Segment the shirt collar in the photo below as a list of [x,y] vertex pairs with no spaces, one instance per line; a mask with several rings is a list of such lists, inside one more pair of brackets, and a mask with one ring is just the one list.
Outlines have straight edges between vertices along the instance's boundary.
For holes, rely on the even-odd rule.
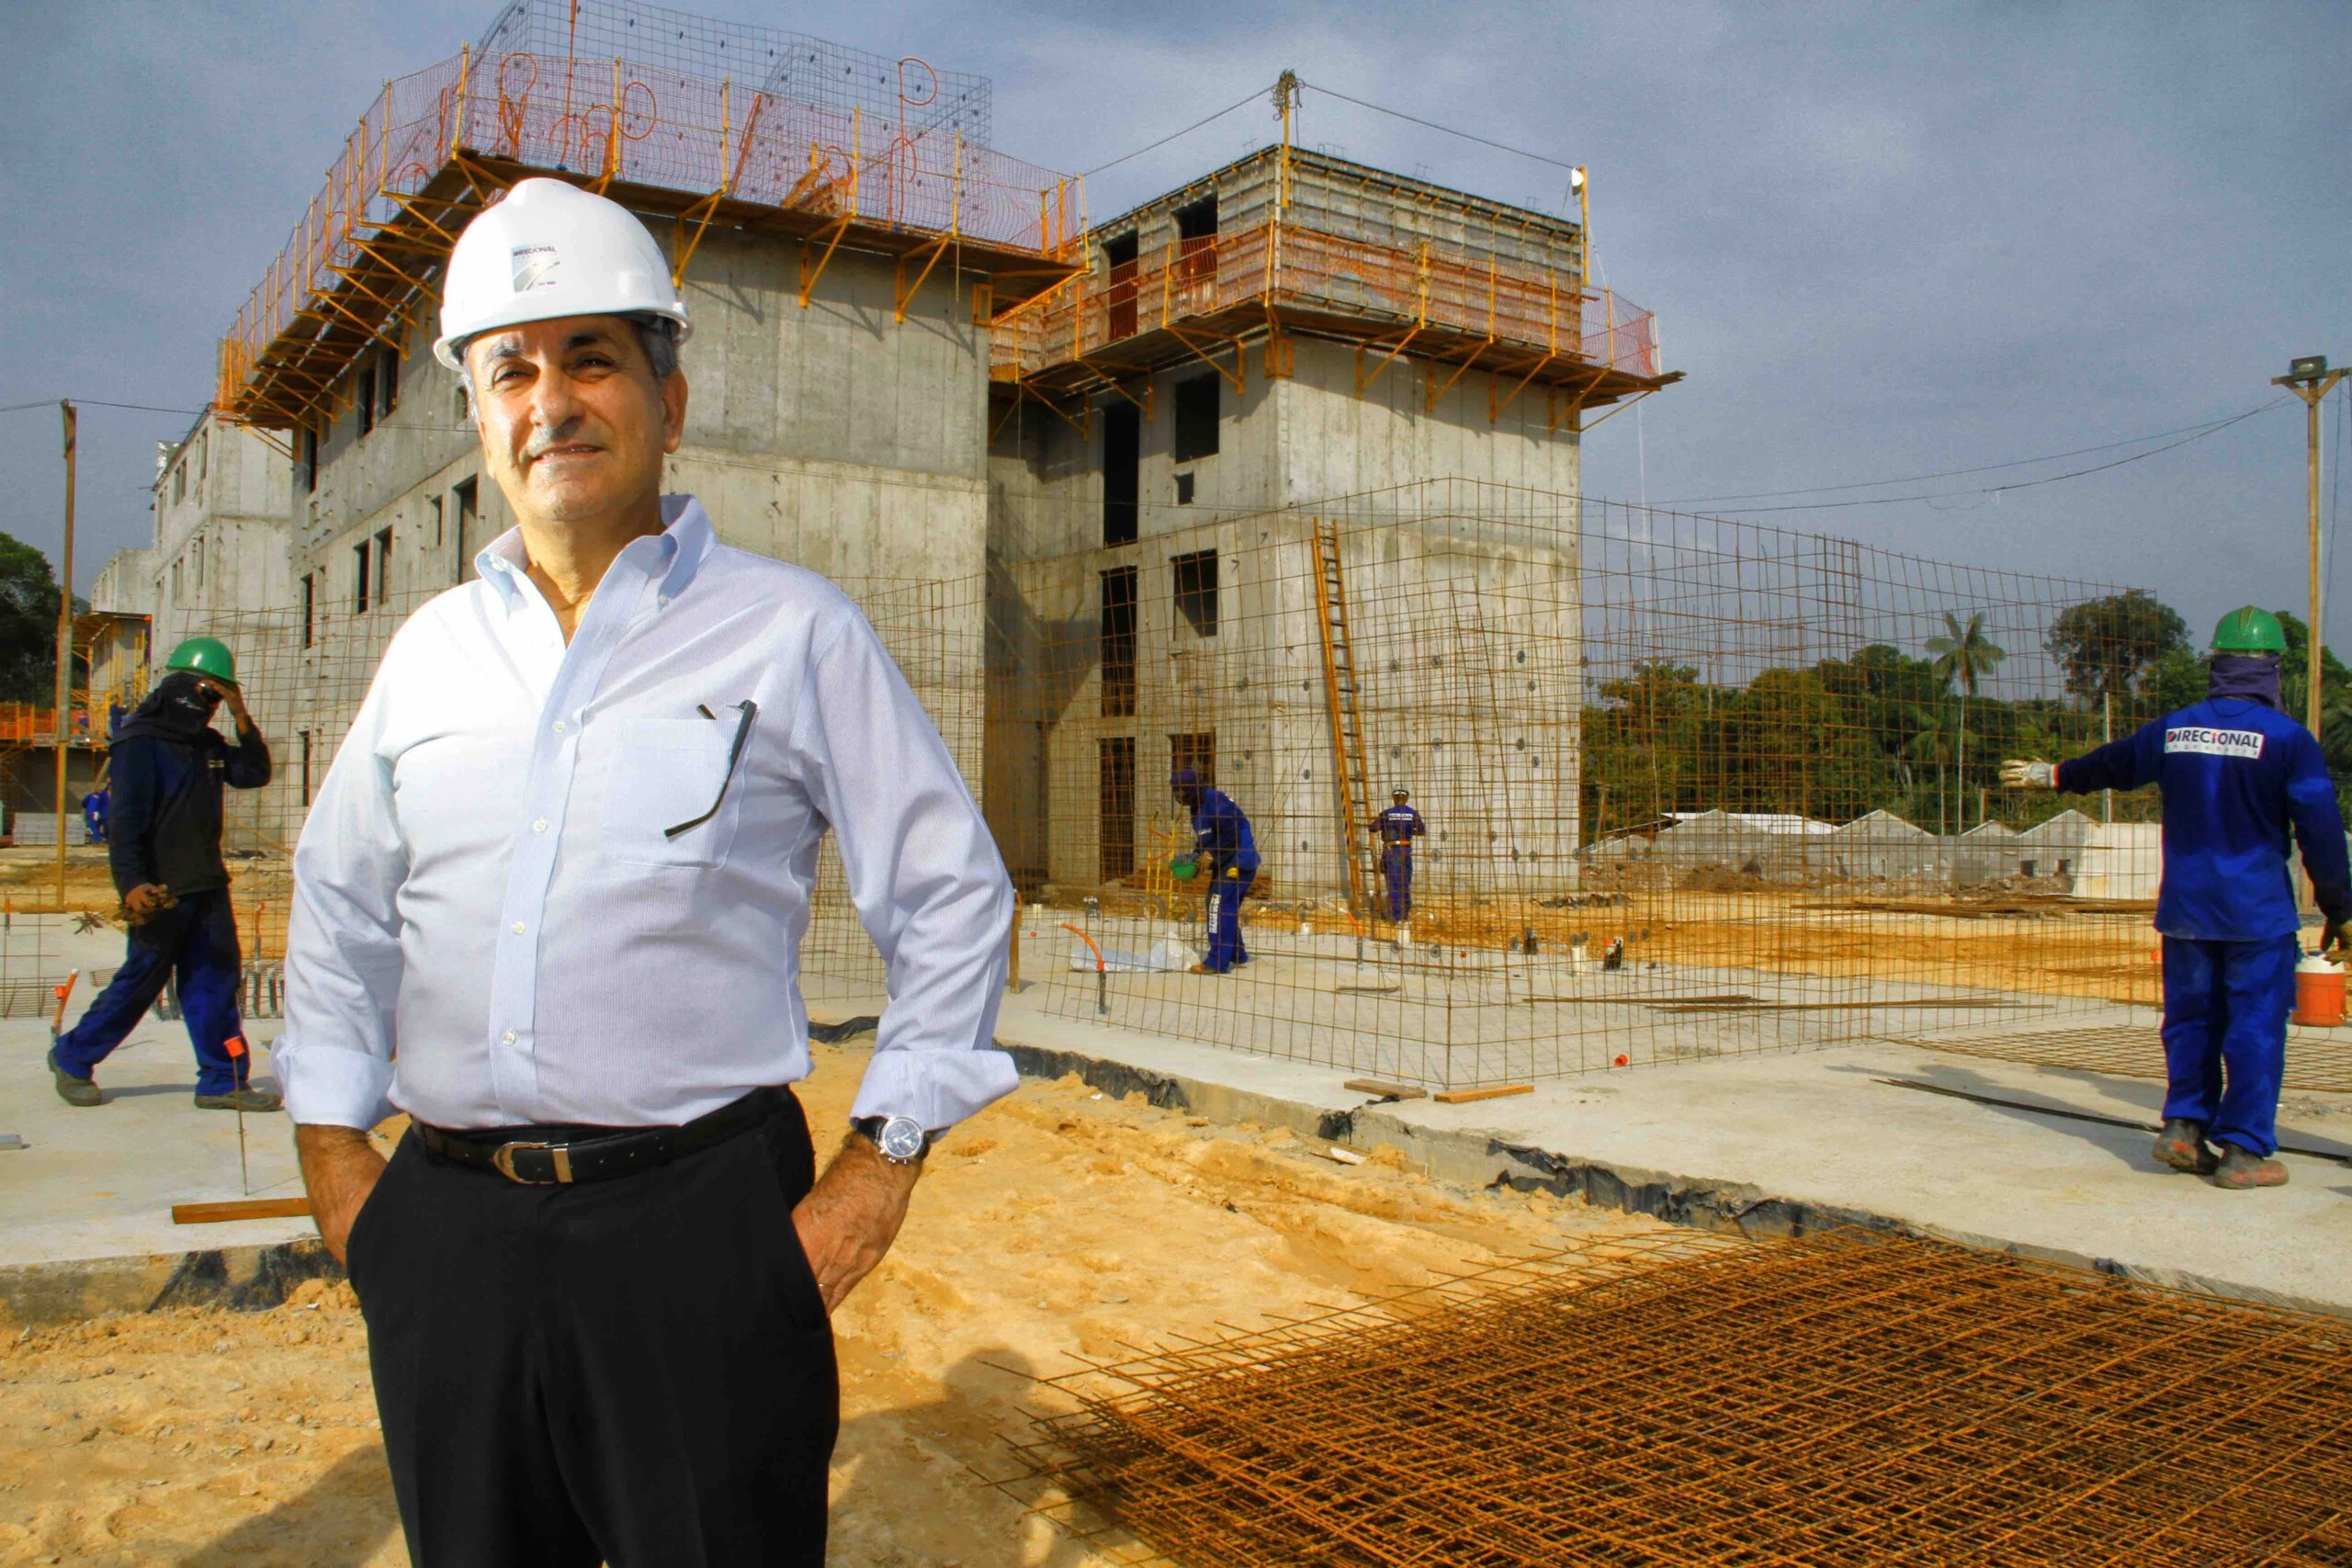
[[[682,593],[693,581],[715,547],[715,528],[696,498],[679,493],[660,498],[664,532],[630,541],[616,560],[640,566],[649,581],[659,578],[663,604]],[[475,565],[481,579],[495,584],[511,609],[522,598],[522,584],[527,580],[527,555],[518,525],[495,538],[477,555]]]

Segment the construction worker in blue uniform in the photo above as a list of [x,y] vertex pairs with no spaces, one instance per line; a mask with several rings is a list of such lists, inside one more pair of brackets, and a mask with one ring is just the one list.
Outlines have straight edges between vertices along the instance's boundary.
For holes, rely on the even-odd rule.
[[1171,787],[1178,801],[1189,810],[1195,839],[1194,857],[1206,863],[1209,939],[1207,955],[1194,973],[1223,974],[1251,960],[1241,937],[1240,908],[1261,864],[1249,818],[1233,800],[1219,790],[1203,784],[1194,769],[1180,768],[1171,775]]
[[1413,872],[1413,840],[1426,834],[1426,825],[1419,811],[1409,805],[1409,792],[1400,787],[1393,791],[1392,805],[1379,815],[1373,825],[1380,845],[1380,863],[1385,881],[1390,921],[1401,925],[1410,918]]
[[110,795],[106,781],[101,777],[96,787],[83,797],[82,806],[89,842],[94,845],[101,845],[107,842]]
[[[48,1060],[58,1093],[70,1104],[85,1108],[103,1103],[92,1073],[144,1017],[170,979],[176,976],[179,1002],[199,1066],[194,1103],[200,1108],[268,1112],[279,1109],[278,1096],[251,1088],[238,1000],[243,961],[221,850],[224,785],[250,790],[268,783],[271,756],[236,683],[233,658],[225,644],[198,637],[180,643],[168,660],[165,676],[124,723],[113,745],[110,865],[130,927],[125,962],[73,1030],[56,1038]],[[213,714],[226,701],[239,730],[233,745],[212,728]]]
[[2352,871],[2335,790],[2316,738],[2279,709],[2278,671],[2287,643],[2278,616],[2249,605],[2224,615],[2214,636],[2208,698],[2064,763],[2017,761],[2004,763],[2005,784],[2078,794],[2158,784],[2163,797],[2164,866],[2155,919],[2163,937],[2164,1023],[2168,1087],[2154,1157],[2233,1190],[2284,1185],[2289,1172],[2276,1158],[2275,1122],[2283,1075],[2287,1020],[2294,998],[2301,921],[2290,875],[2290,837],[2299,843],[2323,919],[2322,950],[2344,949],[2352,911]]

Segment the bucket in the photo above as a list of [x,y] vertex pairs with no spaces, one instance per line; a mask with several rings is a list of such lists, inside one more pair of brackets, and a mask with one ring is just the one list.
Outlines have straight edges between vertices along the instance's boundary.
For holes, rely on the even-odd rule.
[[2342,969],[2326,958],[2314,954],[2302,957],[2296,968],[2296,1003],[2292,1021],[2301,1026],[2336,1027],[2346,1022],[2346,977]]

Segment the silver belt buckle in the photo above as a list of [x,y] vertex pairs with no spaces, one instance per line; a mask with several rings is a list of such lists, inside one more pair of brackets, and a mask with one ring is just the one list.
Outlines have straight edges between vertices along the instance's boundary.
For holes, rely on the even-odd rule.
[[[526,1185],[570,1184],[573,1180],[567,1145],[535,1142],[515,1142],[500,1145],[492,1153],[491,1163],[498,1172],[512,1181]],[[518,1175],[514,1166],[513,1157],[516,1151],[543,1151],[550,1154],[555,1173],[553,1182],[537,1180]]]

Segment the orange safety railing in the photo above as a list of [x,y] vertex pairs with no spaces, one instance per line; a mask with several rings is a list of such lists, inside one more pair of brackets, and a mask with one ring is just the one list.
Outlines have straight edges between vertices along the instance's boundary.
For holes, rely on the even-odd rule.
[[1422,329],[1482,338],[1536,354],[1650,378],[1659,374],[1655,316],[1601,289],[1587,288],[1572,274],[1544,269],[1496,252],[1429,240],[1408,249],[1349,238],[1283,221],[1170,243],[1154,256],[1118,265],[1108,279],[1084,272],[996,319],[992,371],[997,379],[1014,380],[1107,350],[1124,338],[1255,304],[1362,318],[1392,339]]
[[419,228],[441,249],[455,242],[441,209],[417,199],[452,161],[469,153],[602,183],[617,182],[799,210],[876,228],[948,237],[1050,256],[1070,251],[1083,229],[1078,182],[939,130],[915,130],[854,108],[844,112],[628,60],[547,59],[523,52],[477,58],[469,52],[386,85],[347,140],[328,177],[236,319],[221,348],[219,403],[234,413],[244,406],[239,393],[269,345],[298,324],[343,321],[374,333],[384,310],[349,310],[336,294],[368,263],[422,295],[433,258],[381,241],[388,225]]
[[[0,746],[53,746],[55,742],[55,710],[51,705],[0,701]],[[86,693],[83,701],[70,707],[69,742],[104,739],[103,726],[94,734]]]

